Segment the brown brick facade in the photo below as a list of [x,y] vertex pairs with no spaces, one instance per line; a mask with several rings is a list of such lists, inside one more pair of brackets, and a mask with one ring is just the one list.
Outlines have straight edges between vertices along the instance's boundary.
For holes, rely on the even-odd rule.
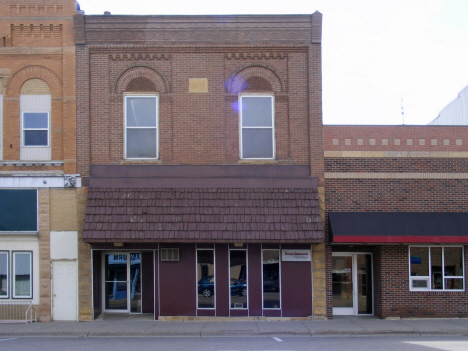
[[[311,16],[83,16],[75,15],[77,71],[77,172],[87,177],[86,183],[89,187],[84,240],[93,244],[94,248],[108,249],[113,242],[138,249],[141,241],[154,246],[160,243],[216,243],[221,248],[230,243],[250,243],[254,262],[260,262],[261,243],[308,243],[313,252],[311,284],[313,288],[313,316],[323,318],[325,314],[325,247],[322,243],[323,192],[323,134],[321,100],[321,15],[317,12]],[[274,95],[275,154],[273,159],[240,159],[239,97],[241,93]],[[125,159],[124,98],[127,93],[151,93],[158,96],[158,157],[153,159]],[[215,172],[208,181],[195,180],[199,186],[177,184],[178,177],[166,174],[167,170],[181,165],[192,167],[192,174],[201,166]],[[315,184],[295,187],[290,174],[269,187],[262,170],[270,169],[279,174],[289,167],[301,167],[307,170],[305,178]],[[255,180],[238,175],[231,177],[224,172],[229,166],[241,171],[257,167]],[[131,223],[132,219],[126,215],[105,217],[98,215],[102,211],[113,213],[130,211],[138,214],[140,223]],[[94,283],[94,312],[100,314],[99,287]],[[196,79],[207,83],[207,88],[197,89],[189,85]],[[104,241],[102,234],[104,226],[111,231]],[[181,182],[188,182],[194,174],[181,177]],[[107,175],[96,175],[103,169],[107,169]],[[93,270],[97,280],[99,274],[97,265]],[[119,197],[117,209],[113,195]]]
[[[325,157],[325,197],[327,213],[332,212],[466,212],[468,207],[467,148],[467,127],[357,126],[324,126]],[[326,239],[328,244],[327,267],[327,307],[328,317],[332,315],[331,252],[369,252],[373,254],[374,284],[374,314],[383,318],[392,317],[468,317],[466,287],[464,292],[436,291],[418,292],[409,290],[409,260],[408,245],[369,245],[361,246],[329,245],[329,228],[327,224]],[[467,258],[465,252],[465,276]]]

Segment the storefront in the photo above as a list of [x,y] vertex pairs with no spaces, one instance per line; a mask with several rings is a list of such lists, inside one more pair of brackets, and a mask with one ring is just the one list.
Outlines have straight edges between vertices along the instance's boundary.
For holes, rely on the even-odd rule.
[[466,282],[465,275],[468,213],[385,212],[329,212],[330,239],[332,244],[332,269],[333,315],[359,315],[374,314],[383,318],[392,317],[466,317],[467,312],[463,305],[466,298]]
[[[155,319],[168,316],[206,316],[251,317],[255,316],[274,317],[307,317],[312,315],[312,274],[311,245],[246,244],[242,245],[226,244],[170,244],[155,245],[155,250],[130,250],[126,251],[104,250],[93,249],[94,291],[94,313],[95,317],[102,313],[154,313]],[[293,252],[306,256],[299,259],[293,259],[284,254]]]
[[[171,169],[159,167],[170,180],[170,188],[162,187],[155,175],[148,180],[159,187],[128,187],[128,177],[120,180],[127,187],[101,188],[99,170],[94,167],[95,177],[91,177],[85,228],[83,236],[92,248],[94,318],[103,313],[154,313],[155,319],[167,319],[175,316],[202,317],[308,317],[313,315],[313,249],[324,240],[316,193],[316,179],[302,175],[305,167],[293,167],[259,168],[222,166],[223,177],[193,177],[197,168],[176,167],[174,172],[192,171],[181,180],[185,188],[175,187],[177,180],[168,173]],[[220,173],[220,167],[198,168],[198,175]],[[106,184],[118,185],[120,181],[118,177],[106,177]],[[128,170],[117,167],[109,175],[117,175]],[[220,188],[211,188],[212,184],[219,184]]]

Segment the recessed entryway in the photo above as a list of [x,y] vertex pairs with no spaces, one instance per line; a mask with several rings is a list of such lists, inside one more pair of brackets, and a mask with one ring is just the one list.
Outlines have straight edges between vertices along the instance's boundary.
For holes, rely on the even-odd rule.
[[372,254],[368,253],[333,253],[332,262],[333,305],[333,315],[373,315],[373,301]]
[[106,253],[102,255],[103,283],[103,300],[104,312],[129,313],[141,313],[142,309],[141,278],[141,254],[133,252],[120,252],[116,253]]

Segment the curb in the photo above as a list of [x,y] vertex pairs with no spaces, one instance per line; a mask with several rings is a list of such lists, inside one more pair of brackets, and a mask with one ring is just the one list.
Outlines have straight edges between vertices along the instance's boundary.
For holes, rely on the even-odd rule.
[[350,331],[343,330],[339,331],[335,330],[325,331],[278,331],[274,332],[242,331],[234,331],[210,332],[191,331],[185,332],[175,332],[159,331],[147,332],[99,332],[95,331],[83,332],[74,332],[70,331],[64,332],[44,331],[18,332],[0,332],[0,337],[231,337],[235,336],[258,337],[270,337],[274,336],[279,337],[320,337],[341,336],[345,337],[394,336],[468,336],[468,331],[464,330],[454,330],[443,332],[439,331],[422,331],[418,330],[410,331]]

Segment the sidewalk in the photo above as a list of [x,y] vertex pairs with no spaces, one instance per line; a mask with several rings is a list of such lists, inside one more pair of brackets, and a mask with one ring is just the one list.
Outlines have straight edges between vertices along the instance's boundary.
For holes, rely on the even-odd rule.
[[148,336],[152,337],[175,336],[195,336],[199,337],[218,336],[348,336],[397,335],[457,335],[468,336],[468,319],[418,319],[384,320],[373,317],[336,317],[332,320],[326,321],[315,320],[311,321],[214,321],[175,322],[154,321],[149,318],[114,318],[99,320],[92,322],[62,322],[19,324],[0,324],[0,337],[36,336],[64,336],[87,337],[114,336]]

